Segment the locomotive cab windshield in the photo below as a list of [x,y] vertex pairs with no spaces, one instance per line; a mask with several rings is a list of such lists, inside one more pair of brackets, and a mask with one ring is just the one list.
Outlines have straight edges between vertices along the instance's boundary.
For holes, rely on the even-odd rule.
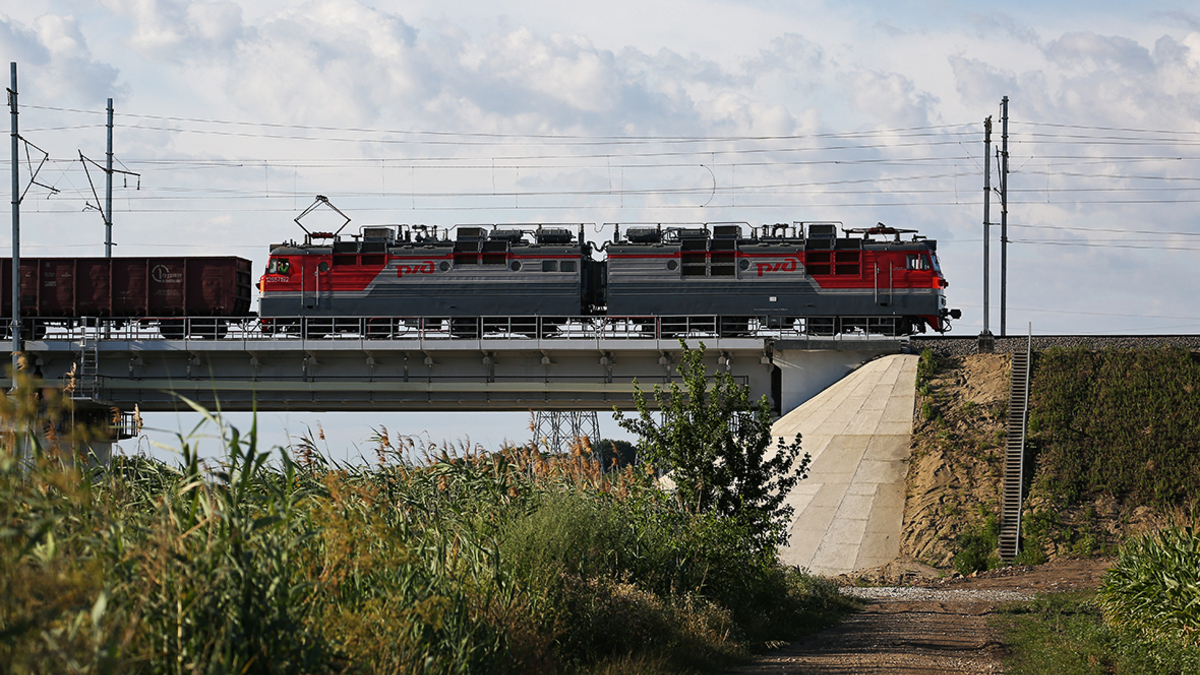
[[287,275],[291,273],[291,266],[290,261],[286,258],[271,258],[268,264],[266,272],[268,274],[274,274]]
[[909,270],[932,270],[933,266],[928,256],[924,254],[908,254],[906,268]]

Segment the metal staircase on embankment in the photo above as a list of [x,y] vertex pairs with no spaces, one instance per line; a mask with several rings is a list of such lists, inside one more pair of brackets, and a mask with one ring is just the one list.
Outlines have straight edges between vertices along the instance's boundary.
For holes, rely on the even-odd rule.
[[1021,516],[1023,497],[1024,458],[1028,411],[1031,347],[1031,338],[1025,353],[1013,351],[1012,358],[1010,392],[1009,398],[1003,485],[1003,492],[999,536],[999,555],[1002,560],[1011,561],[1019,554]]
[[99,342],[100,336],[98,330],[95,326],[88,327],[88,322],[85,318],[80,333],[78,347],[80,352],[76,382],[72,397],[78,399],[95,400],[99,382]]

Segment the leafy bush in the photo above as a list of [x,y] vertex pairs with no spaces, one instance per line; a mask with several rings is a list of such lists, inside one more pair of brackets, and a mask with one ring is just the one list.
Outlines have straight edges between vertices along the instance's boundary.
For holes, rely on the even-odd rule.
[[1189,526],[1164,529],[1133,538],[1122,546],[1117,564],[1106,573],[1099,592],[1100,602],[1106,621],[1115,626],[1152,638],[1165,638],[1200,645],[1200,533]]
[[998,518],[994,515],[989,515],[984,523],[970,528],[959,534],[956,540],[957,553],[953,556],[953,565],[956,571],[964,576],[979,571],[990,569],[998,563],[998,535],[999,531]]
[[705,345],[692,350],[680,339],[683,356],[678,368],[683,383],[671,382],[669,387],[654,386],[653,393],[661,419],[657,422],[644,392],[634,380],[637,417],[629,418],[614,408],[614,417],[623,428],[638,435],[641,457],[659,471],[669,472],[679,503],[695,513],[709,512],[740,519],[752,529],[764,548],[787,542],[786,528],[794,509],[784,502],[791,489],[806,476],[811,456],[802,453],[799,433],[789,442],[771,437],[772,411],[766,396],[752,404],[747,391],[729,373],[720,371],[709,379],[704,362]]

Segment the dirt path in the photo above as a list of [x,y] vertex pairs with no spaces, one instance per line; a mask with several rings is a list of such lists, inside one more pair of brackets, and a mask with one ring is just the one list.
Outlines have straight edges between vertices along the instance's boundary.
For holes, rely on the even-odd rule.
[[918,581],[911,586],[855,589],[855,593],[868,597],[869,605],[840,625],[767,654],[758,662],[730,672],[739,675],[773,675],[797,673],[863,674],[906,673],[1002,673],[1006,650],[998,635],[988,626],[989,615],[997,604],[1037,593],[1095,588],[1111,561],[1081,560],[1059,560],[1039,567],[998,570],[970,579]]

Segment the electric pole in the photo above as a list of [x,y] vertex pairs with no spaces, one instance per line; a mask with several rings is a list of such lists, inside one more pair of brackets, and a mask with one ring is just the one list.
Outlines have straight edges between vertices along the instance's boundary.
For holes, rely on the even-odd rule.
[[12,316],[11,325],[12,347],[12,367],[13,385],[16,385],[16,376],[20,363],[21,342],[20,305],[21,285],[19,243],[19,219],[21,198],[19,180],[18,144],[19,137],[18,128],[18,107],[17,62],[11,62],[10,67],[11,84],[8,92],[11,115],[11,161],[12,183]]
[[1000,334],[1003,338],[1006,334],[1007,308],[1006,304],[1007,286],[1007,218],[1008,214],[1007,203],[1008,169],[1009,163],[1008,140],[1008,107],[1009,97],[1003,96],[1001,103],[1002,129],[1002,139],[1001,160],[999,170],[1001,209],[1001,262],[1000,299]]
[[104,215],[106,229],[105,250],[106,258],[112,258],[112,212],[113,170],[113,98],[107,98],[107,143],[106,166],[106,201]]
[[990,302],[989,298],[990,264],[990,166],[992,117],[988,116],[985,120],[985,150],[984,154],[983,221],[983,330],[980,336],[980,351],[985,351],[985,340],[990,340],[991,336],[989,325]]

